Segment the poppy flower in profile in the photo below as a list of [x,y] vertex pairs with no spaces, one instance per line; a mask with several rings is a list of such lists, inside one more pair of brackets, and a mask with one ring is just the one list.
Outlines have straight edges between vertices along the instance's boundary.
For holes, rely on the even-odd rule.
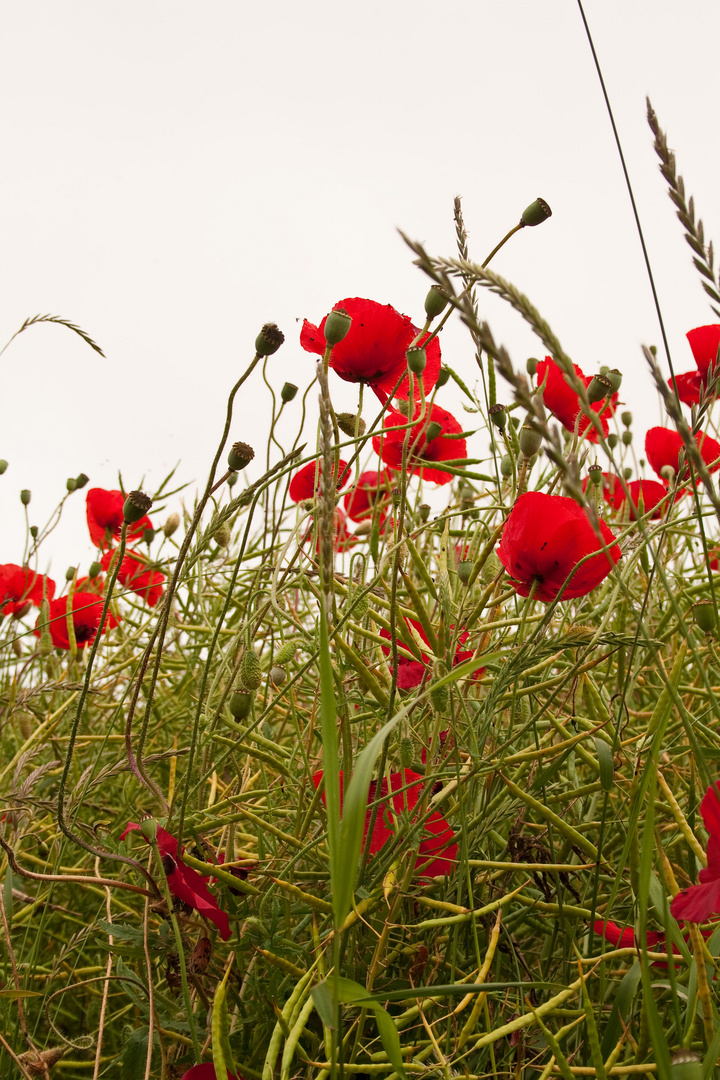
[[56,586],[54,581],[48,577],[34,573],[27,567],[22,567],[15,564],[0,565],[0,605],[3,614],[21,617],[25,614],[31,605],[40,606],[44,591],[46,599],[53,600]]
[[[567,429],[574,433],[579,414],[578,436],[585,435],[588,441],[596,443],[598,434],[590,418],[583,413],[578,395],[569,384],[563,370],[549,355],[545,359],[537,364],[537,381],[540,386],[545,381],[543,393],[544,404]],[[609,418],[614,414],[619,396],[617,392],[610,397],[594,403],[590,406],[591,410],[599,416],[603,434],[607,436],[609,428]],[[577,377],[587,388],[593,377],[585,376],[578,365],[573,365]]]
[[[402,398],[408,398],[408,386],[406,352],[419,333],[408,316],[402,315],[390,305],[383,305],[371,300],[356,297],[342,300],[335,304],[333,310],[342,309],[353,319],[348,333],[332,350],[329,366],[342,380],[369,385],[383,403],[393,393]],[[438,338],[434,337],[426,349],[426,367],[420,378],[427,395],[435,385],[441,367],[441,354]],[[301,346],[308,352],[323,356],[326,348],[324,332],[327,315],[318,327],[304,320],[300,338]],[[426,334],[417,342],[421,346],[430,335]],[[404,375],[397,392],[395,387]]]
[[697,923],[706,922],[712,915],[720,913],[720,785],[717,783],[709,787],[700,805],[701,814],[709,836],[707,852],[707,866],[699,872],[699,884],[691,886],[677,894],[672,901],[670,909],[672,915],[678,921],[683,920]]
[[[410,431],[407,459],[408,470],[413,474],[440,485],[451,482],[453,474],[441,468],[443,462],[463,460],[467,457],[466,439],[457,437],[463,432],[460,424],[449,412],[433,404],[421,419],[422,405],[416,404],[414,414],[414,426]],[[403,446],[407,432],[408,419],[399,412],[390,408],[383,423],[385,428],[403,427],[403,430],[387,431],[381,436],[373,436],[373,448],[387,466],[393,469],[400,469],[402,465]]]
[[[412,819],[425,785],[425,777],[407,768],[390,774],[390,789],[385,778],[379,786],[375,781],[370,784],[363,836],[363,849],[367,836],[371,815],[371,804],[379,799],[380,803],[377,811],[369,848],[370,855],[374,855],[395,835],[397,822],[403,813],[409,814]],[[438,877],[452,873],[457,852],[457,845],[454,841],[454,833],[443,816],[437,811],[429,815],[423,826],[423,838],[420,843],[415,868],[420,877]],[[314,787],[318,788],[324,774],[320,771],[312,776]],[[343,801],[343,775],[342,770],[339,774],[341,810]]]
[[[587,595],[604,580],[621,557],[621,552],[614,535],[604,521],[599,521],[601,535],[607,550],[603,548],[584,509],[570,498],[529,491],[519,497],[505,523],[497,555],[506,569],[517,594],[528,597],[532,590],[534,598],[546,603],[554,600],[562,590],[562,599],[567,600]],[[578,566],[587,555],[592,557]],[[567,586],[562,588],[571,573]]]
[[[223,939],[228,940],[231,935],[228,916],[221,910],[209,889],[205,878],[182,861],[183,847],[178,854],[178,840],[161,827],[157,825],[157,835],[158,847],[162,857],[170,893],[195,910],[218,928]],[[129,822],[119,839],[124,840],[131,831],[143,831],[140,824]]]
[[371,470],[360,474],[357,482],[352,489],[345,494],[343,501],[344,507],[348,517],[357,523],[373,517],[377,508],[382,523],[385,517],[384,510],[390,501],[390,490],[393,484],[388,473],[383,471]]
[[[675,375],[679,399],[688,406],[699,404],[703,392],[712,377],[720,346],[720,324],[712,324],[693,329],[686,334],[698,370]],[[668,382],[669,388],[673,389],[672,377]]]
[[[645,448],[647,460],[657,475],[662,476],[662,468],[669,466],[678,474],[680,453],[684,448],[683,440],[676,430],[658,426],[648,430],[645,441]],[[695,437],[703,460],[711,473],[720,469],[720,443],[704,433],[698,433]],[[690,470],[686,467],[680,479],[685,479]]]
[[[88,490],[86,503],[88,528],[93,545],[106,549],[112,546],[113,542],[119,538],[124,518],[123,509],[126,497],[121,491],[92,488]],[[131,540],[142,539],[146,529],[154,529],[149,518],[146,514],[138,521],[127,526],[127,537]]]
[[[72,618],[77,649],[83,649],[94,640],[100,623],[104,601],[102,590],[102,584],[99,579],[79,578],[72,596]],[[49,605],[49,623],[48,628],[55,648],[70,649],[67,620],[69,596],[62,596],[51,601]],[[102,633],[117,626],[120,620],[108,612]],[[33,633],[39,637],[44,626],[40,627],[42,616],[39,616]]]
[[[192,1066],[189,1070],[184,1073],[180,1080],[216,1080],[216,1072],[213,1062],[209,1062]],[[241,1080],[240,1076],[236,1076],[227,1069],[227,1076],[228,1080]]]
[[[146,601],[149,607],[154,607],[164,592],[163,587],[166,579],[164,575],[148,568],[146,561],[137,552],[127,552],[124,557],[118,572],[118,579],[123,586],[136,594]],[[101,565],[104,570],[108,570],[114,555],[113,551],[107,551],[101,559]]]
[[[415,688],[421,684],[427,668],[432,661],[431,653],[422,653],[427,658],[421,662],[398,654],[398,670],[397,685],[399,689],[406,690]],[[473,656],[475,650],[463,650],[462,646],[468,641],[471,633],[467,630],[462,630],[458,635],[453,667]],[[429,647],[428,639],[420,623],[403,617],[405,626],[410,626],[415,635]],[[472,675],[473,679],[481,679],[486,672],[486,668],[479,666]],[[380,636],[389,641],[391,640],[391,634],[389,630],[381,627]],[[387,657],[391,651],[391,646],[381,645],[381,649]],[[398,644],[403,645],[402,638],[398,637]],[[454,624],[449,629],[454,631]]]
[[[296,503],[311,500],[320,495],[322,471],[322,460],[310,462],[298,470],[291,478],[288,491],[290,498]],[[339,465],[339,475],[343,487],[350,478],[350,474],[346,472],[347,468],[347,463],[340,458]],[[334,477],[334,464],[331,472]]]

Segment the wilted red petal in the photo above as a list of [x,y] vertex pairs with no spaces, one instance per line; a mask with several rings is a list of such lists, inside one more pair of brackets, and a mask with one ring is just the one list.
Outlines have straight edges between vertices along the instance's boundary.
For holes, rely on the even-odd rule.
[[[432,405],[422,420],[420,420],[422,406],[417,404],[413,415],[418,424],[410,430],[407,461],[408,470],[413,474],[437,484],[446,484],[452,480],[453,474],[433,466],[444,461],[463,460],[467,457],[466,439],[447,436],[459,436],[462,431],[460,424],[450,413],[436,405]],[[387,466],[394,469],[401,469],[404,443],[407,432],[406,426],[405,430],[387,431],[381,436],[373,436],[373,448]],[[402,427],[408,425],[408,419],[394,409],[390,409],[384,421],[384,428]],[[430,423],[440,424],[440,431],[434,439],[428,440],[427,429]]]
[[[579,397],[569,384],[563,370],[550,356],[546,356],[545,360],[538,363],[536,375],[539,387],[545,382],[543,397],[544,404],[566,428],[574,433],[577,419],[582,412]],[[618,393],[614,393],[609,399],[604,399],[591,405],[591,410],[599,416],[604,436],[608,436],[609,418],[613,415],[618,402]],[[594,425],[588,415],[582,414],[578,427],[578,434],[586,437],[589,442],[596,442],[598,435]],[[577,377],[587,388],[592,377],[586,377],[578,365],[573,365]]]

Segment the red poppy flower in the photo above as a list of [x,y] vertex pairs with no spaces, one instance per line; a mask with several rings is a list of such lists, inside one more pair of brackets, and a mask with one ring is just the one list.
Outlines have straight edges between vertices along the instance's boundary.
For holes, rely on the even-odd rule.
[[710,370],[715,364],[720,346],[720,324],[712,324],[693,329],[686,335],[692,351],[698,371],[705,378]]
[[[408,397],[406,352],[419,333],[408,316],[402,315],[391,306],[360,298],[349,298],[336,303],[333,310],[342,308],[351,316],[352,322],[346,337],[333,348],[329,365],[344,381],[366,383],[384,403],[393,391],[401,376],[406,375],[395,395],[404,398]],[[427,365],[421,377],[426,394],[434,387],[440,370],[441,356],[439,341],[435,336],[426,349]],[[326,317],[318,328],[304,319],[300,340],[301,345],[308,352],[323,355],[326,348],[324,333]],[[426,334],[420,340],[420,345],[430,336]]]
[[[158,825],[157,830],[158,846],[166,867],[166,875],[170,892],[199,913],[216,926],[225,941],[231,937],[228,915],[220,909],[205,880],[197,871],[182,862],[183,847],[178,855],[178,840]],[[140,824],[129,822],[119,840],[124,840],[131,831],[142,831]]]
[[[448,436],[459,436],[462,431],[460,424],[450,413],[436,405],[432,405],[423,419],[420,419],[422,406],[417,403],[414,413],[415,426],[410,431],[407,461],[409,471],[423,479],[439,484],[450,483],[453,474],[432,466],[446,461],[464,460],[467,456],[466,439]],[[394,469],[401,469],[403,446],[407,430],[395,430],[373,437],[373,448],[387,466]],[[385,418],[384,427],[391,428],[408,424],[408,418],[391,408]]]
[[[183,1074],[180,1080],[215,1080],[216,1076],[215,1065],[211,1062],[195,1065]],[[227,1070],[227,1074],[228,1080],[241,1080],[240,1076],[236,1077]]]
[[609,527],[600,519],[600,531],[608,550],[604,551],[584,509],[569,498],[531,491],[520,496],[505,523],[497,555],[509,574],[517,594],[528,597],[534,585],[533,597],[547,603],[557,598],[568,576],[585,556],[597,553],[579,566],[562,592],[562,599],[567,600],[587,595],[604,580],[621,557],[621,552]]
[[[119,538],[124,517],[123,509],[126,498],[121,491],[93,488],[88,490],[86,503],[88,526],[92,542],[98,547],[105,548],[111,547],[114,540]],[[149,518],[146,514],[138,521],[129,525],[127,529],[127,539],[142,539],[145,530],[154,528]]]
[[[700,404],[701,392],[704,386],[704,381],[702,375],[697,371],[692,371],[675,375],[679,399],[688,406]],[[669,378],[668,385],[672,391],[673,388],[673,380]]]
[[671,904],[671,913],[676,920],[684,920],[699,923],[707,921],[713,914],[720,914],[720,784],[717,783],[709,787],[700,805],[701,814],[709,836],[707,852],[707,867],[699,872],[699,884],[691,886],[676,895]]
[[[379,796],[377,782],[371,782],[368,795],[368,803],[372,804],[379,797],[381,801],[376,814],[369,850],[371,855],[376,854],[396,834],[395,821],[406,811],[412,817],[422,793],[425,778],[409,769],[390,774],[390,799],[387,780],[383,779],[379,787]],[[424,834],[420,844],[415,869],[423,877],[433,877],[444,876],[452,872],[457,852],[457,845],[454,841],[454,833],[443,816],[438,812],[432,812],[423,825]],[[364,847],[371,816],[370,804],[366,813],[363,837]],[[324,774],[321,770],[312,776],[314,786],[318,787]],[[339,773],[340,783],[340,804],[342,810],[343,790],[343,771]]]
[[[333,549],[337,552],[344,552],[354,545],[357,541],[355,535],[350,533],[348,528],[346,515],[339,506],[335,508],[333,516]],[[313,534],[313,526],[310,526],[304,536],[302,542],[305,543],[309,541]],[[315,550],[317,555],[319,552],[319,536],[318,534]]]
[[[72,617],[77,648],[81,649],[94,640],[100,623],[104,601],[102,590],[102,584],[99,579],[79,578],[72,597]],[[49,630],[54,646],[63,649],[70,649],[67,621],[68,605],[69,596],[62,596],[51,601],[49,605]],[[103,633],[117,626],[120,620],[109,613],[103,628]],[[33,633],[39,637],[41,633],[40,624],[42,615],[37,620]]]
[[[681,436],[673,429],[662,427],[653,427],[646,433],[645,448],[647,459],[656,474],[660,476],[662,468],[669,465],[678,474],[680,453],[684,446]],[[700,450],[702,458],[712,473],[720,468],[720,443],[704,433],[698,433],[695,438]],[[686,466],[682,479],[686,478],[689,471]]]
[[357,482],[352,489],[345,494],[343,502],[348,517],[354,521],[359,522],[373,517],[377,506],[381,522],[385,516],[383,508],[389,501],[389,490],[393,486],[388,473],[371,470],[360,474]]
[[[594,932],[617,948],[636,948],[639,952],[640,946],[636,941],[634,930],[630,927],[621,928],[612,921],[603,922],[598,920],[593,923]],[[669,952],[665,934],[657,931],[648,931],[646,937],[647,947],[649,951]],[[651,963],[653,967],[667,969],[668,962],[660,960],[656,960]],[[701,932],[706,941],[711,936],[712,931],[706,930]],[[680,955],[674,944],[670,944],[673,955]],[[683,935],[684,941],[688,941],[690,935]]]
[[[428,664],[432,662],[432,658],[429,653],[424,655],[428,658],[421,662],[398,654],[398,670],[397,687],[404,690],[413,689],[421,684]],[[458,636],[455,656],[453,662],[454,666],[472,657],[475,650],[462,650],[461,646],[467,642],[470,636],[470,631],[462,630]],[[403,617],[405,625],[410,627],[425,644],[429,646],[429,642],[420,623]],[[473,674],[474,679],[481,679],[487,670],[483,667],[478,667]],[[391,632],[382,627],[379,635],[387,640],[391,640]],[[386,656],[390,654],[392,648],[382,645],[381,649]],[[402,646],[402,640],[399,636],[398,641]],[[449,628],[454,631],[454,624]]]
[[32,572],[29,568],[11,564],[0,565],[0,603],[3,614],[22,617],[32,604],[39,607],[43,598],[43,587],[45,590],[45,597],[49,600],[53,599],[56,587],[54,580]]
[[[657,507],[668,494],[666,486],[650,479],[630,481],[627,485],[631,501],[630,516],[631,520],[636,520],[635,507],[639,507],[639,503],[642,496],[644,514],[652,513],[652,520],[659,519],[662,515],[662,510]],[[618,478],[610,474],[603,472],[602,493],[605,502],[617,509],[621,508],[625,501],[625,493]],[[588,481],[587,477],[583,482],[583,491],[587,491]]]
[[[321,486],[320,482],[322,474],[322,461],[318,461],[316,470],[316,462],[310,462],[297,471],[291,478],[288,491],[291,499],[297,503],[313,499],[320,494]],[[350,472],[343,476],[347,469],[347,463],[340,458],[339,465],[339,474],[343,487],[350,478]],[[316,472],[318,480],[317,487],[315,487]],[[334,477],[334,464],[331,472]]]
[[[566,380],[565,373],[549,355],[537,365],[537,383],[541,386],[547,375],[543,396],[544,404],[567,429],[574,433],[578,415],[582,412],[579,397]],[[591,410],[599,415],[603,433],[606,437],[609,429],[609,417],[613,415],[618,402],[617,391],[608,399],[604,399],[591,405]],[[596,442],[598,434],[593,423],[587,415],[582,414],[578,427],[578,435],[583,436],[586,432],[588,441]],[[587,388],[593,377],[586,377],[579,366],[573,365],[576,375]]]
[[[150,607],[154,607],[164,592],[163,585],[166,579],[164,575],[148,568],[145,560],[137,552],[128,552],[124,557],[118,573],[118,579],[121,584],[145,600]],[[102,568],[107,572],[115,552],[109,551],[103,555],[101,562]]]

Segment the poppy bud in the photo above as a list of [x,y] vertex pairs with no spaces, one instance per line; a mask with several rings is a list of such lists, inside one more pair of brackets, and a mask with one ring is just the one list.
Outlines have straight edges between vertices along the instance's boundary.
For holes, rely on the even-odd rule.
[[174,513],[169,515],[163,527],[163,532],[166,538],[169,538],[178,528],[180,524],[180,517],[178,513]]
[[228,454],[228,465],[231,470],[236,471],[244,469],[255,457],[253,448],[244,442],[236,442],[232,446]]
[[146,528],[143,532],[142,540],[149,545],[152,543],[156,534],[156,530],[151,528]]
[[534,227],[542,223],[552,215],[551,209],[544,199],[539,197],[523,211],[521,218],[522,225]]
[[464,585],[468,584],[474,568],[474,562],[466,560],[463,560],[459,562],[457,570],[458,577]]
[[613,393],[613,389],[612,384],[609,379],[601,375],[595,375],[591,380],[587,388],[588,398],[591,404],[597,403]]
[[529,357],[526,362],[526,370],[528,374],[533,378],[536,373],[538,362],[537,358],[533,357]]
[[102,567],[99,562],[95,561],[90,566],[88,572],[88,576],[92,579],[96,578],[100,574]]
[[27,489],[23,489],[20,493],[21,502],[24,506],[28,506],[31,500],[31,491]]
[[255,690],[261,685],[262,679],[262,671],[260,659],[251,649],[246,649],[243,654],[241,661],[239,674],[243,684],[248,690]]
[[414,741],[409,737],[406,736],[401,738],[399,747],[401,764],[402,764],[403,768],[410,768],[414,759]]
[[434,685],[430,691],[430,698],[433,707],[436,712],[442,713],[447,710],[449,703],[449,691],[447,686],[439,686]]
[[77,487],[77,483],[75,478],[68,478],[66,481],[66,487],[68,492],[71,493],[75,491]]
[[440,388],[444,386],[449,381],[451,377],[450,372],[446,367],[441,367],[438,374],[436,382],[436,388]]
[[0,475],[4,474],[8,466],[8,462],[4,459],[0,459]]
[[410,409],[408,401],[403,399],[398,399],[396,402],[396,409],[400,414],[406,418],[408,418]]
[[213,532],[213,538],[218,546],[222,548],[227,548],[231,541],[231,530],[228,524],[223,522],[216,526]]
[[621,420],[624,425],[629,428],[631,426],[633,418],[632,412],[628,411],[624,411],[621,415]]
[[448,299],[443,293],[438,285],[432,285],[425,298],[425,312],[429,320],[432,320],[441,314],[447,305]]
[[285,668],[279,665],[275,665],[270,670],[270,678],[273,684],[277,687],[283,686],[287,680],[287,673]]
[[72,566],[67,568],[65,575],[66,581],[70,582],[73,581],[77,572],[77,568]]
[[330,312],[327,316],[323,330],[326,343],[328,346],[333,347],[339,343],[345,338],[351,327],[352,322],[352,318],[344,308],[337,308]]
[[500,470],[503,477],[508,478],[513,475],[513,458],[509,455],[504,455],[501,460],[500,465]]
[[496,427],[501,431],[505,430],[507,422],[507,412],[505,406],[499,403],[489,407],[489,416],[492,423]]
[[530,423],[525,423],[522,427],[519,436],[519,442],[520,450],[526,458],[532,458],[538,451],[542,443],[542,434]]
[[51,634],[47,631],[43,631],[40,636],[37,652],[41,658],[45,658],[51,655],[53,648],[53,644]]
[[369,519],[359,523],[353,535],[355,537],[361,538],[370,535],[372,528],[372,523]]
[[275,652],[274,659],[276,664],[280,665],[284,665],[293,660],[296,654],[298,646],[296,640],[292,639],[282,644]]
[[34,525],[30,527],[30,533],[33,539],[36,539],[39,533],[39,528]]
[[613,450],[618,444],[618,436],[614,432],[610,432],[607,437],[608,446]]
[[601,486],[603,478],[602,473],[602,466],[598,464],[594,464],[588,467],[588,476],[591,483],[596,487]]
[[[14,610],[12,617],[18,620],[24,618],[24,616],[28,614],[32,606],[32,602],[28,601],[15,611]],[[20,643],[16,641],[13,642],[13,647],[16,652],[16,655],[22,655],[14,648]]]
[[284,341],[284,335],[274,323],[269,323],[264,325],[256,339],[255,344],[256,355],[262,357],[273,355],[280,347]]
[[145,817],[140,822],[140,830],[145,838],[149,843],[153,843],[157,837],[158,824],[155,818],[151,817]]
[[622,373],[616,368],[615,368],[605,372],[601,372],[610,382],[612,386],[612,392],[614,393],[618,392],[622,383],[623,377]]
[[85,473],[81,473],[76,477],[75,481],[77,489],[82,489],[89,482],[89,478]]
[[392,502],[394,507],[399,507],[402,498],[402,494],[399,488],[394,487],[391,491],[391,496]]
[[626,481],[631,479],[632,475],[632,471],[633,471],[631,467],[627,467],[623,469],[623,476]]
[[238,478],[238,472],[231,472],[227,477],[226,482],[229,488],[234,487],[237,482]]
[[443,429],[441,424],[436,421],[431,421],[427,426],[425,436],[426,434],[426,441],[430,442],[437,438],[441,434]]
[[631,430],[626,430],[622,432],[622,442],[625,446],[629,446],[632,442],[633,438],[633,434]]
[[428,504],[420,504],[418,508],[418,516],[421,522],[423,523],[427,522],[431,511],[431,506]]
[[123,511],[124,522],[127,524],[132,524],[141,520],[148,512],[152,505],[152,499],[147,495],[140,491],[131,491],[124,502]]
[[412,347],[407,350],[406,357],[408,370],[414,374],[420,375],[424,372],[427,362],[425,350],[421,347]]
[[697,626],[707,634],[711,633],[715,628],[717,624],[717,615],[714,603],[709,599],[699,601],[693,605],[690,610]]
[[345,434],[351,437],[355,437],[357,422],[357,432],[359,436],[364,435],[366,428],[366,424],[364,420],[349,412],[338,413],[336,417],[339,429]]
[[660,474],[662,478],[666,480],[669,484],[673,482],[675,478],[675,470],[672,465],[667,464],[662,466],[660,470]]
[[242,691],[235,691],[230,695],[229,704],[230,712],[236,720],[241,720],[246,718],[250,714],[252,703],[252,697],[249,693]]
[[684,1049],[680,1049],[673,1056],[671,1060],[671,1072],[672,1080],[701,1080],[704,1073],[702,1062],[698,1054],[690,1050]]
[[281,390],[281,400],[285,403],[291,402],[297,394],[298,386],[289,382],[285,382]]

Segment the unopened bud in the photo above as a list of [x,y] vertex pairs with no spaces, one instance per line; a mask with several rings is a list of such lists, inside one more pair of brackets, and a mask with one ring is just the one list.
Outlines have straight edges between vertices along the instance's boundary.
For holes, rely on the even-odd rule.
[[140,521],[148,512],[152,506],[152,499],[147,495],[140,491],[131,491],[126,498],[123,508],[123,513],[125,524],[131,524]]
[[85,473],[80,473],[75,480],[77,489],[82,489],[89,482],[89,478]]
[[0,475],[4,474],[8,467],[8,462],[4,459],[0,459]]
[[[24,618],[28,613],[31,609],[32,605],[31,601],[27,601],[15,611],[13,613],[12,617],[18,620]],[[13,644],[14,649],[16,644],[19,644],[16,640]]]
[[293,660],[297,651],[298,645],[296,640],[292,639],[282,644],[275,652],[274,659],[276,664],[280,665],[284,665]]
[[412,347],[407,350],[406,357],[408,370],[414,374],[420,375],[424,372],[427,362],[425,349],[421,347]]
[[612,384],[609,379],[601,375],[595,375],[591,380],[587,388],[587,392],[588,398],[591,404],[597,403],[613,393],[613,389]]
[[168,538],[176,532],[180,524],[180,517],[178,513],[172,513],[167,518],[163,527],[163,532],[166,538]]
[[593,486],[598,487],[602,484],[603,479],[602,472],[603,472],[602,467],[598,464],[594,464],[588,467],[588,477]]
[[409,416],[410,410],[410,406],[408,401],[404,399],[397,399],[395,406],[397,412],[398,412],[407,419]]
[[632,444],[633,438],[633,434],[631,430],[626,430],[622,432],[622,442],[626,447]]
[[66,488],[69,493],[71,493],[75,491],[77,487],[77,483],[75,478],[68,478],[66,481]]
[[231,541],[232,536],[230,527],[227,523],[223,522],[217,525],[213,531],[213,538],[218,546],[222,548],[227,548]]
[[248,690],[255,690],[261,685],[262,679],[262,671],[260,659],[251,649],[246,649],[242,656],[239,673],[243,684]]
[[426,442],[431,442],[441,434],[443,429],[442,424],[436,421],[430,421],[427,426],[425,433]]
[[245,691],[237,691],[233,692],[230,696],[229,701],[229,708],[231,713],[236,720],[241,720],[246,718],[250,713],[252,705],[252,696]]
[[623,476],[626,481],[630,480],[633,472],[632,468],[628,466],[623,469]]
[[501,431],[505,430],[507,422],[507,412],[505,406],[499,403],[489,407],[489,417],[494,426]]
[[24,506],[28,506],[31,500],[31,491],[27,489],[23,489],[20,493],[20,498],[21,502]]
[[89,568],[88,573],[89,578],[94,579],[101,573],[102,567],[99,562],[96,561],[91,564]]
[[226,480],[227,485],[231,488],[234,487],[237,482],[238,478],[238,472],[230,472]]
[[402,493],[400,489],[395,486],[391,491],[391,497],[393,505],[395,508],[399,507],[402,500]]
[[339,429],[345,434],[354,438],[356,435],[356,424],[357,426],[357,435],[360,436],[364,435],[366,428],[366,423],[362,418],[348,412],[338,413],[336,417]]
[[253,459],[255,455],[253,448],[244,442],[236,442],[232,446],[228,454],[228,467],[235,472],[244,469]]
[[439,371],[438,376],[436,382],[436,388],[442,388],[449,381],[451,377],[449,369],[446,367],[441,367]]
[[332,310],[327,316],[323,330],[326,343],[331,348],[340,343],[347,336],[352,324],[352,318],[344,308],[338,308]]
[[414,741],[409,737],[406,736],[401,738],[399,747],[401,764],[402,764],[403,768],[410,768],[414,760]]
[[142,538],[143,542],[149,545],[152,543],[156,534],[156,530],[152,528],[146,528],[143,532],[143,536]]
[[525,423],[522,427],[519,434],[519,442],[520,450],[526,458],[532,458],[538,451],[542,443],[542,434],[530,423]]
[[673,482],[675,478],[675,470],[672,465],[667,464],[661,467],[660,472],[661,477],[669,484]]
[[521,219],[522,225],[534,227],[542,223],[552,215],[551,209],[544,199],[539,197],[524,209]]
[[714,630],[717,624],[717,613],[713,601],[709,599],[699,601],[692,606],[690,610],[696,623],[701,630],[708,634]]
[[618,369],[614,368],[606,372],[601,373],[611,382],[613,394],[614,393],[618,392],[622,383],[623,377],[622,373]]
[[511,456],[506,454],[502,458],[500,464],[500,470],[503,477],[508,478],[513,475],[513,460]]
[[614,432],[610,432],[607,437],[608,446],[613,450],[618,444],[618,436]]
[[40,636],[37,652],[41,658],[46,658],[51,655],[53,648],[53,644],[51,634],[47,631],[43,631]]
[[66,581],[70,582],[74,580],[77,572],[77,567],[69,566],[66,571],[65,576]]
[[632,412],[628,411],[623,411],[621,415],[621,420],[624,425],[629,428],[631,426],[633,418]]
[[526,371],[531,377],[535,376],[537,370],[538,362],[537,358],[533,357],[529,357],[526,361]]
[[280,347],[284,341],[284,335],[274,323],[269,323],[264,325],[256,339],[255,344],[256,355],[262,357],[273,355]]
[[458,577],[464,585],[468,584],[474,568],[474,562],[466,560],[463,560],[459,562],[457,570]]
[[447,305],[448,300],[438,285],[432,285],[425,299],[425,312],[429,320],[432,320],[441,314]]
[[449,703],[449,691],[447,686],[432,686],[430,692],[430,698],[434,710],[439,713],[443,713],[447,710]]

